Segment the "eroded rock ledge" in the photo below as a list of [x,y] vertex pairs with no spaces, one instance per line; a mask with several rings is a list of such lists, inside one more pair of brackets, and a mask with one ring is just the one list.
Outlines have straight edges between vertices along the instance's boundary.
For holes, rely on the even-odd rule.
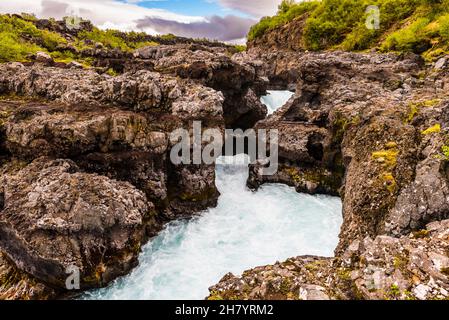
[[[124,73],[115,77],[79,68],[70,69],[38,63],[27,65],[16,63],[0,65],[0,181],[0,298],[35,299],[60,297],[64,292],[65,268],[74,264],[82,270],[82,289],[103,286],[116,277],[126,273],[135,265],[140,246],[158,231],[165,221],[188,216],[215,204],[218,196],[213,166],[173,165],[169,160],[171,145],[167,135],[176,128],[190,128],[193,120],[203,120],[203,128],[248,127],[280,129],[280,171],[273,177],[259,176],[259,164],[251,167],[248,185],[255,189],[265,182],[280,182],[294,185],[299,192],[341,194],[344,204],[344,222],[335,258],[303,257],[246,272],[242,277],[226,276],[212,291],[211,298],[292,299],[316,299],[447,298],[448,219],[449,215],[448,142],[449,73],[445,62],[426,67],[419,57],[335,52],[319,53],[272,52],[255,49],[229,57],[227,50],[190,46],[153,47],[140,50],[123,67]],[[266,110],[257,99],[267,86],[273,89],[296,89],[296,95],[274,115],[263,120]]]

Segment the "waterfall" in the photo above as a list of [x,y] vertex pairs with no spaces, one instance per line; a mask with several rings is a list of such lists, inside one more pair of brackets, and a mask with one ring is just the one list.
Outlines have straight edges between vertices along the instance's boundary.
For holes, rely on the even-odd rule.
[[281,107],[287,103],[290,98],[294,95],[294,93],[290,91],[267,91],[269,95],[263,96],[261,98],[261,102],[267,106],[269,115],[271,114]]

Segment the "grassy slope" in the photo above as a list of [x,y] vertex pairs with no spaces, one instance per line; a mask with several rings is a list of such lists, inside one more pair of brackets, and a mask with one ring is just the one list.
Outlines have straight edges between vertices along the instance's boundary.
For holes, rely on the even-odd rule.
[[[415,52],[421,54],[426,58],[431,60],[449,50],[449,0],[329,0],[313,1],[292,4],[285,0],[276,16],[263,18],[260,22],[252,27],[248,36],[249,41],[261,37],[267,32],[307,13],[307,16],[303,37],[304,49],[309,50],[341,49],[351,51],[361,51],[376,47],[381,51]],[[365,27],[365,23],[367,18],[366,9],[370,5],[377,5],[380,9],[380,30],[371,30]]]

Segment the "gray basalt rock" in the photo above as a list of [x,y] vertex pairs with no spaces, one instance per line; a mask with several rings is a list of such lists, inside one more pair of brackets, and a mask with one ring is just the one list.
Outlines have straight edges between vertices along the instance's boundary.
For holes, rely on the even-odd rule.
[[7,173],[0,177],[5,200],[0,219],[0,248],[7,258],[17,267],[42,283],[58,290],[66,289],[67,270],[72,267],[80,269],[80,285],[83,289],[103,286],[115,278],[125,274],[136,266],[140,247],[147,237],[145,229],[147,225],[154,223],[154,206],[146,199],[145,195],[128,183],[115,181],[102,176],[80,172],[78,167],[71,160],[52,160],[44,157],[38,159],[19,171]]
[[[127,273],[136,265],[141,243],[157,233],[164,222],[181,217],[190,217],[197,212],[217,204],[218,192],[214,184],[215,176],[214,167],[209,165],[192,166],[171,164],[169,156],[171,151],[170,133],[176,129],[191,129],[192,121],[201,121],[204,129],[213,128],[224,130],[223,95],[219,92],[194,82],[144,70],[113,77],[86,69],[66,69],[14,63],[0,65],[4,73],[0,78],[0,92],[4,95],[0,103],[0,163],[1,167],[0,210],[3,220],[0,250],[5,256],[0,265],[0,296],[5,298],[36,299],[58,297],[65,292],[66,268],[72,264],[80,268],[82,280],[81,289],[104,286],[116,277]],[[28,214],[35,217],[24,224],[18,223]],[[33,201],[27,200],[31,193]]]
[[266,90],[264,81],[256,75],[254,67],[247,63],[240,63],[232,60],[227,49],[218,47],[214,48],[196,45],[179,45],[175,46],[157,46],[138,49],[134,54],[135,58],[151,62],[155,71],[178,76],[185,79],[190,79],[222,92],[225,98],[223,108],[226,125],[233,128],[250,128],[259,120],[264,119],[267,113],[266,107],[256,97]]
[[[183,200],[184,191],[171,190],[171,186],[177,190],[177,181],[170,182],[178,176],[175,171],[183,169],[169,166],[171,147],[169,143],[170,132],[180,128],[191,129],[192,121],[201,121],[204,128],[217,128],[221,131],[224,126],[222,106],[223,98],[221,94],[209,88],[183,80],[146,71],[114,77],[96,74],[88,70],[63,70],[54,68],[28,67],[17,65],[5,65],[6,70],[18,68],[18,72],[2,81],[7,92],[50,99],[55,101],[29,102],[0,102],[0,109],[7,117],[2,122],[2,143],[13,157],[29,160],[42,156],[69,158],[77,162],[84,170],[131,183],[146,193],[147,197],[156,204],[162,215],[173,216],[177,215],[188,216],[197,211],[215,205],[218,194],[214,184],[214,174],[198,168],[197,179],[202,179],[203,183],[191,195],[193,200]],[[41,75],[33,81],[33,70]],[[77,79],[84,83],[75,86]],[[58,76],[66,78],[59,82]],[[179,203],[185,203],[180,208]]]
[[448,299],[448,221],[449,213],[447,143],[448,74],[442,69],[424,66],[420,58],[413,55],[401,55],[356,54],[339,52],[299,53],[283,51],[266,51],[256,48],[233,58],[242,61],[262,61],[266,63],[254,63],[259,75],[269,78],[271,88],[284,90],[296,84],[296,95],[283,107],[266,119],[257,123],[256,128],[276,129],[280,131],[280,168],[277,174],[270,176],[261,176],[259,168],[265,163],[257,163],[250,168],[249,187],[256,188],[265,182],[280,182],[294,186],[301,192],[334,194],[339,191],[343,201],[343,223],[335,259],[302,257],[289,259],[285,262],[245,271],[242,276],[227,275],[219,284],[211,288],[210,298],[247,299]]
[[10,93],[27,96],[38,97],[66,104],[80,104],[100,106],[105,105],[115,105],[123,109],[128,109],[136,111],[173,113],[186,119],[207,120],[207,117],[214,116],[214,120],[221,120],[223,98],[221,94],[209,88],[185,80],[181,80],[168,76],[164,76],[158,73],[143,70],[114,77],[107,75],[101,75],[91,70],[48,68],[37,65],[27,67],[19,63],[0,64],[0,93],[6,94]]
[[[380,234],[399,235],[423,228],[427,222],[448,218],[446,163],[442,150],[447,122],[445,118],[448,98],[445,90],[435,89],[435,82],[447,84],[447,76],[443,73],[433,73],[425,80],[418,79],[418,74],[428,72],[416,56],[402,56],[337,52],[317,53],[273,52],[256,49],[233,57],[241,62],[247,59],[269,61],[273,63],[257,64],[258,73],[266,75],[274,86],[282,82],[286,86],[290,83],[297,84],[296,94],[281,108],[268,118],[257,123],[255,128],[279,130],[279,150],[280,164],[278,172],[272,176],[259,175],[261,164],[251,165],[248,185],[255,189],[265,182],[282,182],[293,186],[300,192],[342,195],[344,220],[337,253],[341,253],[353,240],[367,236],[374,237]],[[436,132],[425,132],[430,128],[436,128]]]

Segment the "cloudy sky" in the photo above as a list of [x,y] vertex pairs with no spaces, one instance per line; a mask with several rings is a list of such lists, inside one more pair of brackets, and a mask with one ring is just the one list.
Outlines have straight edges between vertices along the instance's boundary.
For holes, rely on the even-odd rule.
[[263,16],[274,14],[281,0],[133,0],[0,0],[0,13],[33,13],[37,16],[43,18],[53,17],[60,18],[70,15],[76,15],[88,19],[101,28],[112,28],[127,31],[133,30],[144,31],[151,34],[161,34],[172,33],[182,36],[207,38],[230,42],[242,42],[250,26]]

